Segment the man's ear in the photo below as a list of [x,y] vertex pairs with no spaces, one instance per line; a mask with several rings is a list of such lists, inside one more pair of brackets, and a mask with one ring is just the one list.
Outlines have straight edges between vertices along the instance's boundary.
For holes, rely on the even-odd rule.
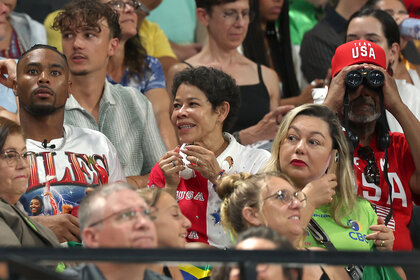
[[255,209],[251,207],[247,206],[243,208],[241,212],[244,219],[252,226],[259,226],[263,224],[260,213],[257,212],[256,209]]
[[97,229],[96,229],[92,227],[87,227],[89,228],[85,228],[82,233],[82,239],[86,247],[92,248],[96,248],[100,247],[99,241],[98,240]]
[[206,27],[208,26],[208,22],[209,16],[207,11],[203,8],[197,8],[196,11],[197,19],[202,23],[204,27]]
[[72,83],[69,79],[68,83],[68,87],[67,98],[69,98],[72,92]]
[[218,120],[223,123],[227,116],[228,116],[230,109],[230,104],[226,101],[223,102],[223,103],[218,106],[217,105],[216,112],[219,116],[218,115]]
[[112,38],[109,43],[108,57],[109,56],[113,56],[116,52],[118,48],[119,44],[119,39],[117,38]]

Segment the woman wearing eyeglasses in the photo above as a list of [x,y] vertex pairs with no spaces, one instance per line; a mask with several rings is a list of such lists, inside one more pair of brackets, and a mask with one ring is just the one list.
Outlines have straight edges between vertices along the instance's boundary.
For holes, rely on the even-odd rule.
[[29,165],[28,161],[31,154],[26,151],[26,146],[25,141],[21,127],[15,123],[5,118],[0,118],[0,201],[0,246],[23,246],[50,247],[59,245],[57,238],[50,230],[27,217],[25,213],[19,209],[19,199],[25,192],[27,187],[29,175]]
[[196,0],[197,10],[197,16],[201,23],[208,29],[208,41],[201,52],[182,63],[176,64],[170,69],[168,77],[168,86],[170,90],[174,74],[188,67],[204,66],[213,67],[220,69],[233,77],[240,89],[241,97],[241,105],[238,118],[233,127],[229,130],[241,144],[246,145],[273,139],[282,117],[291,107],[279,107],[280,95],[279,81],[275,71],[264,66],[255,63],[238,52],[237,48],[241,45],[247,33],[249,23],[253,18],[253,14],[250,9],[249,0],[220,0],[216,1],[206,0]]
[[[110,5],[119,15],[119,21],[121,30],[121,34],[118,48],[115,55],[110,58],[107,68],[107,77],[108,81],[114,84],[119,84],[136,88],[144,94],[152,104],[160,133],[164,142],[168,149],[175,148],[178,143],[173,125],[170,121],[169,113],[170,103],[170,99],[166,89],[166,85],[164,73],[161,64],[157,58],[147,55],[139,36],[138,29],[140,25],[139,21],[142,21],[146,15],[145,6],[136,0],[101,0],[101,2]],[[143,18],[139,18],[141,14]]]
[[[222,223],[226,229],[230,231],[232,237],[236,239],[239,234],[252,227],[263,226],[269,227],[288,239],[292,243],[294,247],[299,248],[304,237],[304,226],[301,220],[302,210],[306,207],[307,199],[305,193],[296,190],[289,178],[280,172],[273,171],[271,172],[253,175],[246,173],[235,174],[223,177],[218,183],[217,193],[223,200],[221,213]],[[346,274],[344,269],[326,266],[322,267],[316,266],[305,267],[303,279],[319,279],[323,272],[327,273],[328,277],[322,279],[346,279]],[[277,279],[275,278],[265,278],[268,279]]]
[[[307,104],[294,109],[287,114],[280,126],[273,144],[272,154],[266,171],[280,171],[289,176],[294,185],[308,197],[307,206],[302,212],[302,225],[306,226],[311,218],[316,222],[329,238],[333,246],[338,250],[361,250],[365,251],[374,250],[392,250],[394,239],[392,230],[386,227],[383,220],[378,218],[371,204],[366,200],[357,196],[354,175],[350,159],[348,144],[337,116],[325,106],[321,105]],[[315,238],[313,232],[306,237],[304,247],[313,247],[328,248]]]

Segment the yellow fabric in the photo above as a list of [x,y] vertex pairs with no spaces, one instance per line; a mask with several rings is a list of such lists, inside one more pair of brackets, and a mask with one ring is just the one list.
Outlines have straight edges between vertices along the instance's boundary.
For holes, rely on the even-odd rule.
[[[142,24],[139,31],[140,36],[143,47],[145,48],[148,55],[158,58],[163,57],[172,57],[176,59],[176,56],[171,47],[168,39],[158,25],[145,19]],[[62,52],[62,46],[61,35],[60,31],[53,30],[52,27],[55,17],[63,10],[58,10],[49,14],[45,19],[44,24],[47,34],[47,38],[48,44],[55,47]]]
[[[211,269],[208,267],[200,267],[202,268],[195,266],[188,265],[184,266],[178,266],[178,268],[182,271],[186,272],[197,279],[199,279],[210,276],[211,274]],[[185,274],[184,277],[185,279]]]
[[146,50],[147,54],[157,58],[162,57],[170,57],[177,58],[171,47],[168,39],[161,28],[160,28],[158,24],[148,21],[146,18],[141,25],[139,32],[141,40],[143,46]]

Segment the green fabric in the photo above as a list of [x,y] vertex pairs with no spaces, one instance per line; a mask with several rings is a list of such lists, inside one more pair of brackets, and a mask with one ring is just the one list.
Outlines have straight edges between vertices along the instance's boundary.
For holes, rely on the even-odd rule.
[[78,248],[83,247],[82,243],[72,241],[68,241],[67,244],[68,248]]
[[193,43],[195,39],[196,20],[196,6],[195,1],[189,0],[165,0],[155,9],[151,12],[147,19],[158,24],[170,41],[180,44]]
[[[367,241],[364,237],[368,234],[373,233],[369,230],[369,226],[377,224],[377,216],[371,205],[367,200],[358,197],[357,202],[357,208],[348,216],[341,219],[342,224],[350,227],[343,227],[337,224],[330,215],[328,205],[319,208],[314,211],[313,217],[316,221],[326,233],[337,250],[349,250],[370,251],[374,246],[372,240]],[[322,244],[318,243],[309,232],[304,243],[304,247],[320,247],[325,248]]]
[[363,275],[362,279],[371,280],[398,280],[402,279],[395,269],[393,267],[379,266],[381,267],[369,266],[365,266],[363,271]]
[[302,40],[305,33],[310,30],[315,26],[318,21],[318,10],[313,4],[309,3],[305,0],[289,0],[290,5],[289,8],[289,19],[290,33],[291,41],[293,45],[300,45]]
[[56,269],[55,269],[57,273],[62,273],[66,268],[65,264],[62,262],[61,262],[57,264]]

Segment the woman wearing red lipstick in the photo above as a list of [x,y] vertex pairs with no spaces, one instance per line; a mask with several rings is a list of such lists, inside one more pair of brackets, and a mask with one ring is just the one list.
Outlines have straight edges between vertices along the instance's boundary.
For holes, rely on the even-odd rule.
[[18,207],[20,197],[25,193],[27,187],[29,174],[29,164],[28,160],[32,153],[26,151],[26,146],[25,141],[21,127],[15,123],[5,118],[0,118],[0,217],[0,246],[25,246],[50,247],[59,245],[57,238],[50,230],[27,217]]
[[178,73],[174,80],[172,91],[174,98],[173,104],[172,121],[176,128],[180,143],[190,144],[181,148],[178,147],[166,153],[153,168],[149,177],[148,186],[164,187],[177,198],[180,207],[184,215],[191,221],[192,225],[188,232],[187,241],[204,243],[217,247],[225,247],[230,245],[230,238],[224,231],[220,223],[220,200],[215,191],[215,183],[220,176],[225,173],[247,172],[256,173],[266,164],[269,155],[267,151],[243,146],[237,142],[233,136],[226,132],[233,123],[237,114],[240,101],[238,89],[233,79],[225,73],[216,69],[202,66],[195,68],[188,68]]
[[[376,246],[376,250],[392,250],[394,237],[392,230],[386,227],[383,220],[378,218],[374,210],[368,201],[357,196],[355,189],[355,179],[351,164],[348,144],[337,116],[325,106],[321,105],[307,104],[296,108],[289,112],[284,119],[274,140],[271,158],[266,170],[283,172],[289,176],[296,187],[308,196],[307,206],[302,212],[302,224],[306,227],[311,217],[325,231],[335,248],[339,250],[373,250]],[[305,240],[304,247],[326,247],[309,234]],[[329,174],[328,169],[330,163],[335,149],[338,154],[336,173]]]

